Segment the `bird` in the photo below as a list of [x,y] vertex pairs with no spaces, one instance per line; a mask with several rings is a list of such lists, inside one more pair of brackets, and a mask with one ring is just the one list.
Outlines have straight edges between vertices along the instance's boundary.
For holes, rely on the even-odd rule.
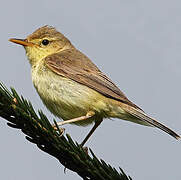
[[26,52],[31,68],[32,79],[34,86],[47,109],[57,117],[63,120],[57,123],[59,127],[65,124],[75,124],[81,126],[85,126],[94,123],[93,127],[81,143],[82,147],[87,141],[96,129],[102,122],[104,119],[117,118],[128,121],[147,126],[156,127],[162,130],[178,140],[180,136],[172,130],[148,115],[139,107],[129,100],[123,92],[113,83],[111,79],[102,72],[89,58],[77,49],[74,46],[64,35],[51,26],[46,25],[37,29],[25,39],[19,39],[13,38],[9,39],[11,42],[22,45]]

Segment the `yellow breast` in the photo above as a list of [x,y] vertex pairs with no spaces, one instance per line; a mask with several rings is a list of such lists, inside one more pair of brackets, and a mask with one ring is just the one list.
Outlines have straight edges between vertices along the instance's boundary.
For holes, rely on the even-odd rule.
[[[107,98],[95,91],[86,86],[85,86],[65,77],[60,76],[56,74],[47,68],[43,64],[42,62],[32,68],[32,77],[33,83],[35,87],[43,102],[46,106],[53,114],[62,119],[66,120],[86,115],[88,111],[93,110],[99,116],[106,116],[106,111],[110,110],[108,109]],[[91,121],[81,122],[82,123],[89,124]],[[93,121],[94,119],[90,120]]]

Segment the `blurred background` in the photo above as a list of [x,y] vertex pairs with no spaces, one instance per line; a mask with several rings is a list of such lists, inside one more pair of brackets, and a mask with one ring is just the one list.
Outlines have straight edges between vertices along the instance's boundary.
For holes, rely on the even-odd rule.
[[[177,132],[181,134],[181,116],[180,111],[181,103],[180,99],[181,85],[180,81],[181,77],[181,19],[181,1],[157,0],[148,1],[138,0],[125,1],[121,0],[110,1],[106,0],[93,0],[89,1],[77,0],[55,0],[25,1],[21,0],[13,1],[7,0],[1,3],[0,19],[1,25],[0,37],[1,41],[0,46],[1,51],[0,70],[0,80],[8,87],[13,86],[18,92],[31,101],[36,110],[42,109],[51,121],[54,117],[43,105],[32,84],[30,66],[25,55],[24,49],[20,46],[8,42],[8,38],[24,38],[38,28],[44,25],[50,25],[54,26],[67,37],[68,37],[75,46],[84,53],[104,72],[113,80],[128,97],[128,98],[139,106],[146,112]],[[170,179],[181,180],[180,166],[181,158],[180,154],[181,150],[181,142],[177,141],[165,133],[155,128],[146,127],[116,119],[104,121],[91,138],[86,145],[92,149],[97,156],[118,169],[119,165],[129,175],[135,180]],[[81,178],[78,175],[68,170],[64,174],[64,168],[56,159],[41,151],[34,145],[25,140],[24,135],[19,131],[8,127],[5,120],[0,119],[0,135],[1,139],[0,158],[1,179],[15,180],[24,179],[28,180],[51,179],[57,180],[61,179],[68,180],[77,180]],[[66,133],[69,133],[77,143],[82,141],[92,126],[89,126],[85,128],[71,125],[65,125]]]

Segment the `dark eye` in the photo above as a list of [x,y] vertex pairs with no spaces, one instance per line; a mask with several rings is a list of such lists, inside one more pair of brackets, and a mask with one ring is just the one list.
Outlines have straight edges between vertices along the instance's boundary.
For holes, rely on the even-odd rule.
[[49,40],[45,39],[43,41],[42,39],[42,44],[45,45],[45,46],[49,44]]

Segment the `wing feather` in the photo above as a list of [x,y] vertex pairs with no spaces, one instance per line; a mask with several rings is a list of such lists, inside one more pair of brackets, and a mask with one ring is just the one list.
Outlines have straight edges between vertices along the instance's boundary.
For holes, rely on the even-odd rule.
[[71,79],[77,82],[87,86],[91,88],[109,98],[111,98],[122,102],[123,103],[131,105],[132,107],[140,109],[139,107],[134,104],[130,101],[128,99],[113,82],[94,65],[88,57],[87,57],[79,51],[75,49],[70,49],[72,50],[66,50],[46,57],[45,59],[45,63],[47,67],[57,74]]

